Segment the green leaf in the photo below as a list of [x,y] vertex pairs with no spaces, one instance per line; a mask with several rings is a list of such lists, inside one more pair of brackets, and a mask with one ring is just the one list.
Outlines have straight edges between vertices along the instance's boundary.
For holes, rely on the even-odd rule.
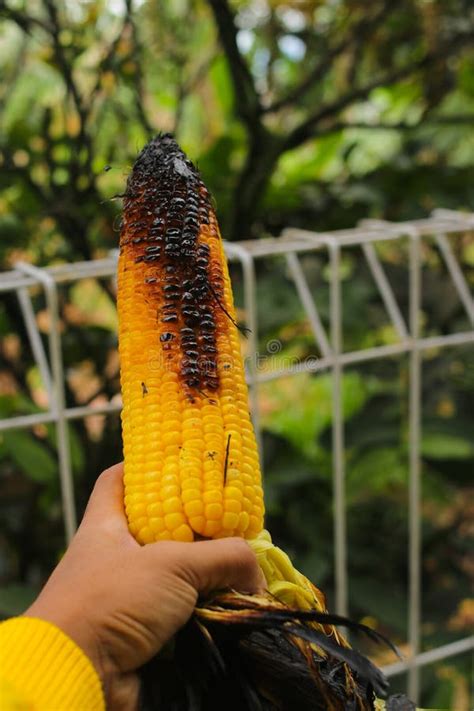
[[468,459],[474,456],[474,443],[467,438],[443,432],[433,432],[423,435],[421,443],[421,451],[423,456],[432,459],[440,460],[455,459]]
[[[332,421],[333,397],[332,375],[326,374],[314,376],[304,373],[298,376],[284,378],[261,386],[262,400],[262,422],[267,429],[286,438],[309,458],[313,458],[318,454],[319,448],[317,439]],[[346,421],[362,409],[371,391],[371,381],[355,372],[346,372],[343,377],[343,414]]]
[[[82,473],[85,466],[85,457],[84,448],[81,439],[71,422],[68,425],[68,434],[72,468],[75,473]],[[54,424],[47,424],[47,439],[52,447],[56,448],[56,428]]]
[[351,597],[351,604],[358,608],[364,613],[376,618],[381,624],[390,626],[402,639],[406,630],[406,597],[402,581],[394,580],[388,596],[386,585],[378,582],[375,574],[369,578],[352,578],[350,587]]
[[396,447],[381,447],[370,449],[364,452],[348,469],[348,486],[350,498],[356,500],[368,493],[386,493],[391,488],[405,485],[407,480],[408,464],[401,450]]
[[41,483],[53,481],[57,474],[58,468],[56,461],[45,445],[36,440],[29,432],[21,431],[8,431],[3,434],[3,442],[7,453],[11,459],[23,472],[26,476],[34,481]]

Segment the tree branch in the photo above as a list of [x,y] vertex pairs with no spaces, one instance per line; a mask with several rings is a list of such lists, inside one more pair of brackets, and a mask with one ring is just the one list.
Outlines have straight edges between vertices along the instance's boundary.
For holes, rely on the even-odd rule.
[[52,30],[51,26],[46,22],[39,18],[27,14],[21,11],[8,7],[4,0],[0,0],[0,17],[4,17],[6,19],[15,22],[26,34],[31,34],[32,28],[36,26],[51,34]]
[[136,82],[135,101],[135,105],[139,119],[146,133],[150,137],[154,134],[154,130],[149,121],[144,108],[144,74],[142,69],[141,58],[142,50],[136,25],[134,21],[133,14],[132,0],[125,0],[126,4],[127,13],[129,17],[132,39],[134,47],[135,77]]
[[359,44],[378,28],[390,13],[395,9],[397,2],[390,2],[390,0],[386,0],[382,5],[378,13],[369,18],[365,17],[355,24],[350,33],[332,48],[329,48],[322,58],[308,75],[301,83],[286,95],[269,106],[263,108],[263,113],[274,113],[289,105],[299,101],[318,81],[320,81],[329,70],[334,60],[347,49],[352,45]]
[[72,67],[65,53],[60,37],[62,28],[59,19],[57,7],[54,0],[42,0],[47,11],[51,25],[51,32],[54,56],[66,86],[67,92],[72,98],[79,120],[79,132],[75,140],[76,150],[72,152],[70,164],[70,181],[73,186],[80,172],[80,153],[84,148],[86,157],[84,165],[84,170],[88,176],[94,176],[91,167],[93,158],[92,141],[90,136],[87,132],[88,109],[75,81],[73,75]]
[[72,97],[81,122],[81,128],[85,124],[86,110],[81,96],[72,75],[72,69],[65,55],[64,50],[60,38],[61,28],[59,20],[57,8],[53,0],[43,0],[50,19],[54,53],[58,66],[65,81],[67,89]]
[[371,124],[360,122],[338,122],[321,131],[318,131],[315,135],[316,138],[333,133],[348,129],[409,131],[418,129],[423,126],[430,124],[435,125],[467,125],[474,126],[474,113],[472,114],[430,117],[428,120],[424,114],[424,119],[414,124],[405,122],[391,123],[371,123]]
[[[307,140],[332,128],[331,119],[336,116],[344,109],[355,102],[365,98],[376,88],[390,85],[407,77],[425,68],[435,61],[441,58],[444,60],[450,53],[454,54],[466,44],[472,41],[474,37],[474,32],[453,36],[449,42],[440,45],[436,51],[429,52],[422,58],[412,64],[394,69],[383,76],[373,80],[361,87],[356,88],[326,105],[311,115],[290,132],[285,142],[285,151],[294,148]],[[319,123],[322,130],[315,132],[315,128]],[[325,122],[330,121],[329,127]]]
[[[177,82],[176,99],[176,109],[173,123],[172,132],[175,136],[178,134],[179,129],[183,112],[183,103],[187,95],[191,93],[200,83],[204,79],[216,56],[216,49],[214,46],[212,50],[199,66],[198,65],[193,74],[186,79],[181,79]],[[180,66],[180,75],[182,76],[184,72],[184,67]]]
[[97,69],[97,74],[96,81],[88,97],[88,105],[90,110],[96,96],[100,90],[102,77],[105,72],[113,67],[113,62],[120,42],[130,22],[130,17],[128,11],[124,15],[122,24],[117,34],[106,49]]
[[237,32],[233,14],[226,0],[208,0],[214,15],[223,49],[227,59],[235,95],[236,111],[251,131],[257,122],[260,123],[260,117],[262,113],[262,108],[260,98],[256,90],[252,76],[248,67],[238,48],[237,41]]

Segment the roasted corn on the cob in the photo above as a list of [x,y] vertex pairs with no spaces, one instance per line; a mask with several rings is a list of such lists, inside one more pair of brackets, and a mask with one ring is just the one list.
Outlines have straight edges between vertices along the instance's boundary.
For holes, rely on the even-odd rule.
[[[159,708],[221,710],[224,697],[227,709],[263,709],[312,711],[352,709],[358,711],[374,708],[374,691],[384,692],[385,680],[370,662],[352,650],[335,628],[342,620],[327,613],[323,594],[294,568],[286,553],[275,547],[263,526],[263,495],[256,442],[248,410],[247,393],[230,282],[220,234],[209,194],[196,170],[170,135],[163,135],[150,142],[139,156],[127,184],[120,244],[118,284],[119,336],[123,406],[122,418],[125,462],[125,507],[131,533],[143,544],[168,539],[182,541],[235,535],[245,537],[253,548],[267,580],[268,592],[266,596],[244,596],[230,591],[197,608],[193,623],[175,640],[175,666],[157,667],[159,679]],[[197,645],[203,667],[198,675],[187,664],[188,646]],[[228,672],[242,656],[238,674]],[[173,670],[177,670],[173,687]]]
[[131,531],[142,544],[165,539],[192,541],[197,536],[212,538],[235,535],[253,539],[263,528],[263,495],[256,442],[248,410],[247,393],[229,276],[217,222],[208,192],[194,168],[171,138],[166,136],[150,144],[138,159],[128,186],[120,244],[118,287],[119,337],[123,402],[123,432],[125,463],[125,505]]

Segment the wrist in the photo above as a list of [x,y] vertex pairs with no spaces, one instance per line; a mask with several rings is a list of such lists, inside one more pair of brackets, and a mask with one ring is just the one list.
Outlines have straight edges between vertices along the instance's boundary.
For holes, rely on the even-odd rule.
[[40,619],[53,624],[78,646],[91,662],[100,680],[105,697],[117,674],[111,659],[103,653],[97,640],[97,636],[92,624],[85,617],[82,611],[75,612],[68,606],[64,609],[62,605],[50,605],[39,597],[21,616]]

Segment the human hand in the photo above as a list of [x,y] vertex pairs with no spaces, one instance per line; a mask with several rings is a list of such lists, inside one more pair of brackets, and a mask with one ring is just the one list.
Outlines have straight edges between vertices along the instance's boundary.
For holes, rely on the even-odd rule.
[[137,708],[139,689],[137,669],[154,656],[174,634],[191,616],[199,595],[230,587],[245,592],[256,592],[264,588],[264,580],[251,548],[241,539],[232,538],[191,543],[163,542],[140,546],[129,532],[123,507],[123,464],[118,464],[105,471],[97,480],[82,522],[68,549],[33,605],[25,612],[26,616],[41,618],[57,625],[80,646],[92,661],[101,679],[108,707],[118,710]]

